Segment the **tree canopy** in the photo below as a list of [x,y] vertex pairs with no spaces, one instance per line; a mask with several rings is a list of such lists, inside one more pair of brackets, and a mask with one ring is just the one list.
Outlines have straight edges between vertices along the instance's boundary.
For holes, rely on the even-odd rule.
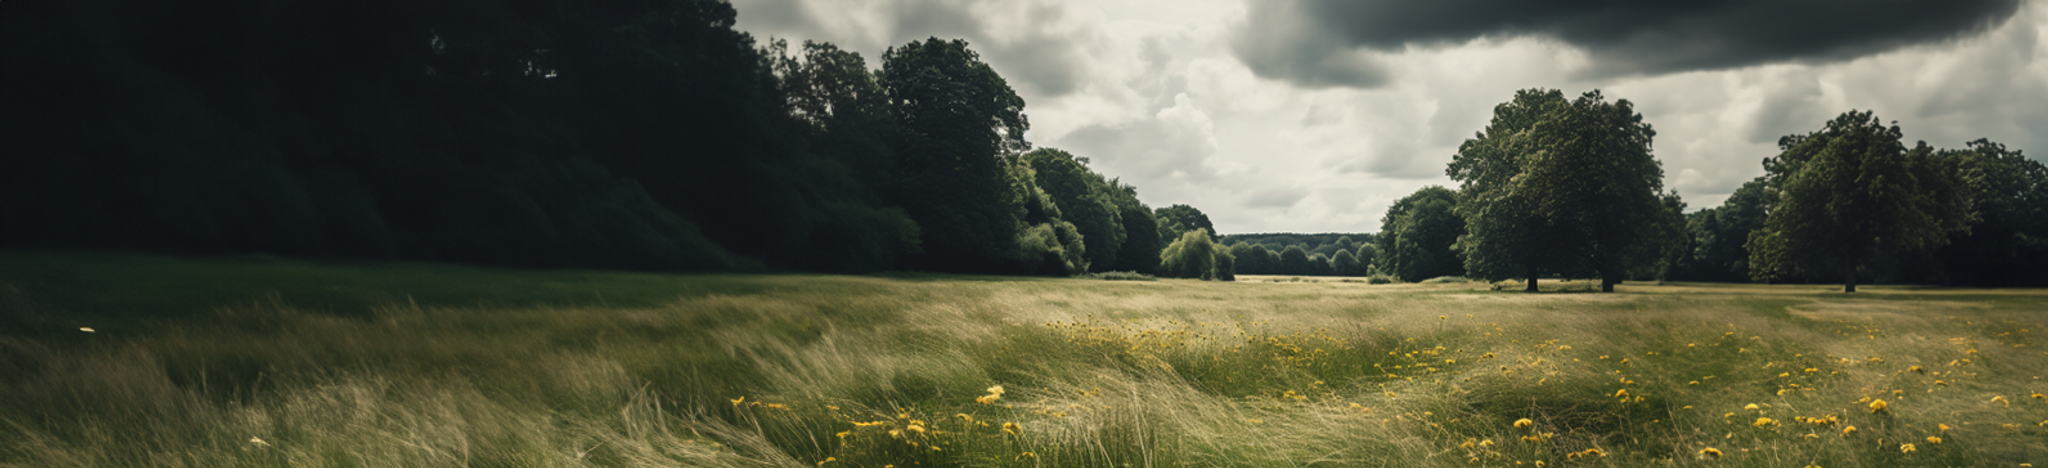
[[1539,275],[1548,272],[1571,274],[1594,273],[1603,278],[1603,291],[1609,291],[1632,271],[1663,261],[1672,249],[1665,240],[1682,231],[1674,194],[1661,194],[1663,170],[1650,151],[1655,132],[1625,99],[1609,103],[1597,89],[1567,102],[1559,91],[1523,90],[1509,102],[1496,107],[1494,119],[1487,129],[1462,145],[1446,173],[1463,184],[1458,210],[1467,220],[1466,234],[1457,241],[1469,273],[1490,279],[1522,275],[1533,292]]
[[1842,279],[1845,292],[1854,292],[1859,269],[1875,260],[1907,249],[1930,248],[1945,244],[1950,233],[1963,231],[1974,219],[1968,196],[1950,171],[1941,170],[1924,143],[1909,152],[1901,142],[1902,133],[1896,125],[1886,126],[1870,112],[1851,111],[1832,120],[1819,132],[1781,138],[1782,154],[1765,161],[1768,182],[1780,189],[1781,197],[1759,230],[1747,241],[1752,278],[1772,279],[1801,274],[1835,274]]

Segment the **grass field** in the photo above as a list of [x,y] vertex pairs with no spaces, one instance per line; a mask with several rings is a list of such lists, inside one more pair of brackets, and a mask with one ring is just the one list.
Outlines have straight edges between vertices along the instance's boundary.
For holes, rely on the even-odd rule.
[[1818,285],[1624,284],[1615,294],[1498,292],[1483,283],[1397,284],[1245,276],[1235,283],[939,276],[697,275],[502,270],[419,264],[328,264],[260,258],[194,259],[125,255],[0,253],[0,466],[358,466],[1134,466],[2012,466],[2048,460],[2048,346],[2041,343],[2048,290],[1987,290],[1870,286],[1851,296]]

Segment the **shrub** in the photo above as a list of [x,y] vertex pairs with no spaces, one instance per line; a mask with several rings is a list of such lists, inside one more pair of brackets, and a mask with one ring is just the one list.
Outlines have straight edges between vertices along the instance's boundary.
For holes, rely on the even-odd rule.
[[1154,281],[1157,279],[1152,275],[1145,274],[1131,271],[1106,271],[1108,272],[1093,273],[1076,276],[1082,278],[1115,281]]
[[1376,274],[1367,278],[1367,284],[1391,284],[1399,282],[1398,279],[1390,275],[1382,274]]

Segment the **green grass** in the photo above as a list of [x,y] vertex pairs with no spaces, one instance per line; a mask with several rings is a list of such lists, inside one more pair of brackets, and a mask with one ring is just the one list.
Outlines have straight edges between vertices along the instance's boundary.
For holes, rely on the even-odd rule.
[[1251,278],[1237,283],[946,276],[697,275],[509,270],[406,263],[329,264],[256,258],[202,259],[126,255],[4,253],[0,263],[0,466],[1071,466],[1582,466],[2012,466],[2048,457],[2048,400],[2037,399],[2048,362],[2041,340],[2048,291],[1871,286],[1848,296],[1815,285],[1623,284],[1615,294],[1580,293],[1567,283],[1538,294],[1493,290],[1487,283],[1371,284],[1361,281]]

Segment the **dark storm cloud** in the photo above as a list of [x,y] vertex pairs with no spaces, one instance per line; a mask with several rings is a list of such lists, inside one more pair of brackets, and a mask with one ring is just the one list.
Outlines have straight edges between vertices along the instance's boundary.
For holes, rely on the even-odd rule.
[[1827,0],[1723,0],[1699,1],[1587,0],[1446,0],[1418,1],[1293,0],[1282,2],[1252,2],[1247,22],[1236,34],[1235,53],[1258,74],[1307,86],[1326,86],[1333,83],[1364,87],[1375,82],[1330,66],[1333,55],[1354,62],[1356,48],[1395,52],[1405,48],[1455,45],[1479,38],[1543,37],[1586,50],[1593,60],[1590,75],[1612,76],[1726,69],[1768,63],[1793,62],[1820,63],[1840,61],[1917,44],[1945,41],[1985,31],[2011,17],[2019,10],[2020,0],[1891,0],[1869,1]]
[[1368,88],[1384,85],[1391,75],[1383,66],[1355,52],[1341,35],[1323,27],[1305,2],[1278,1],[1269,3],[1250,2],[1247,24],[1233,35],[1230,46],[1232,53],[1256,74],[1262,77],[1285,80],[1306,88],[1351,87]]

